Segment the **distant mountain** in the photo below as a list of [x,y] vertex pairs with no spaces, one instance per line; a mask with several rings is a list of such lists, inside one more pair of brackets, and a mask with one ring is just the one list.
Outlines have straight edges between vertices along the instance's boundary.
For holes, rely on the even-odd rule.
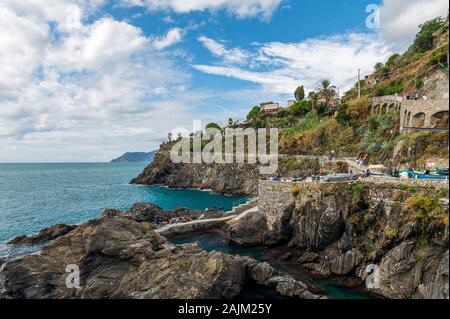
[[128,152],[117,158],[112,160],[111,163],[119,163],[136,162],[134,163],[143,162],[149,162],[153,161],[154,158],[157,151],[152,151],[147,153],[143,152]]

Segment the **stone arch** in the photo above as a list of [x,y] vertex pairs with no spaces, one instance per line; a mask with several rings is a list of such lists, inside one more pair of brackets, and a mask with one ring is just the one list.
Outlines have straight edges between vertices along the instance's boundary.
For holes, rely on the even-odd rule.
[[386,114],[387,112],[388,104],[386,103],[384,104],[383,105],[381,109],[381,114]]
[[406,119],[406,125],[404,126],[409,127],[410,127],[411,121],[411,112],[408,112]]
[[403,126],[406,126],[407,122],[407,115],[408,111],[406,110],[405,109],[403,116]]
[[378,105],[373,106],[372,110],[372,114],[373,114],[375,115],[379,113],[380,109],[380,104],[376,104]]
[[448,128],[449,126],[449,111],[439,111],[441,112],[434,113],[431,117],[430,121],[431,127],[436,128]]
[[422,112],[420,112],[413,115],[412,120],[411,126],[416,128],[420,128],[425,126],[426,114]]
[[388,108],[388,112],[393,113],[395,113],[396,109],[396,107],[395,103],[391,103],[393,104],[390,104]]

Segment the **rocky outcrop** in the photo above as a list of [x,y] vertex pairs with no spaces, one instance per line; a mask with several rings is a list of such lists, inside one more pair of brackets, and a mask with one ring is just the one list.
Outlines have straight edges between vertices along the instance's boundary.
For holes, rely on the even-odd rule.
[[[128,211],[124,211],[115,209],[106,209],[101,213],[101,218],[105,219],[122,218],[132,220],[138,222],[159,223],[163,223],[169,219],[174,218],[180,218],[180,221],[186,221],[186,222],[202,218],[202,219],[217,218],[223,217],[223,213],[214,209],[210,209],[203,211],[196,211],[185,208],[178,208],[171,211],[167,211],[158,206],[151,203],[135,203]],[[29,245],[46,243],[64,235],[75,229],[78,226],[73,226],[61,224],[59,224],[43,229],[37,234],[29,236],[20,236],[13,239],[6,244],[10,245]]]
[[203,211],[196,211],[185,208],[178,208],[171,211],[167,211],[158,206],[151,203],[135,203],[128,211],[124,211],[113,209],[108,209],[104,210],[101,216],[103,218],[118,218],[116,217],[124,218],[140,222],[146,222],[153,223],[159,220],[164,220],[181,217],[186,221],[193,220],[200,218],[218,218],[223,217],[223,213],[218,211],[215,209],[210,209]]
[[59,224],[43,229],[37,234],[29,236],[25,236],[25,235],[17,237],[7,243],[10,245],[28,245],[39,244],[47,242],[64,235],[76,228],[76,226],[72,226],[63,224]]
[[[299,254],[297,264],[317,274],[325,276],[358,276],[366,283],[369,290],[389,298],[448,298],[448,198],[448,188],[442,188],[443,183],[435,183],[436,188],[418,183],[418,186],[389,183],[385,185],[379,182],[365,182],[337,184],[304,183],[295,185],[288,183],[274,183],[261,180],[259,190],[259,210],[256,226],[252,228],[253,224],[243,221],[231,227],[230,236],[235,236],[234,242],[239,243],[239,239],[257,230],[261,233],[254,237],[253,244],[263,244],[268,238],[271,244],[286,244]],[[439,195],[443,196],[445,200],[439,200]]]
[[241,218],[236,222],[232,223],[228,228],[228,230],[230,241],[242,246],[254,246],[263,244],[264,240],[264,233],[263,231],[266,227],[267,222],[264,216],[256,211],[247,214]]
[[[187,188],[210,189],[217,193],[237,195],[256,195],[258,189],[259,169],[259,165],[255,164],[183,164],[184,163],[177,164],[173,163],[170,158],[170,148],[171,144],[162,144],[160,150],[153,162],[138,176],[131,181],[131,183],[148,185],[157,184],[162,184],[172,188]],[[278,174],[291,177],[299,175],[304,176],[308,176],[319,173],[320,167],[319,162],[317,158],[304,158],[300,159],[292,158],[280,158],[279,163]]]
[[[79,226],[69,233],[56,239],[43,249],[41,253],[6,262],[0,266],[0,298],[112,298],[153,299],[160,298],[181,299],[190,298],[212,299],[221,298],[228,299],[236,297],[247,283],[256,283],[273,289],[281,295],[300,298],[321,298],[309,291],[307,285],[288,276],[281,276],[271,267],[247,258],[216,252],[207,253],[197,244],[190,244],[179,246],[172,245],[163,237],[157,234],[148,222],[137,222],[128,218],[102,216],[104,217]],[[74,286],[76,273],[69,272],[79,270],[79,287]]]

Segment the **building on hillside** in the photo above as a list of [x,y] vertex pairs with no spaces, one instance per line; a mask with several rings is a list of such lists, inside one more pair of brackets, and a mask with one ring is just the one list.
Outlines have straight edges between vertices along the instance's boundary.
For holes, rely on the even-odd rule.
[[[328,103],[330,107],[335,107],[339,105],[340,103],[340,99],[338,98],[331,98],[328,102]],[[326,100],[324,97],[319,97],[317,101],[318,105],[322,104],[326,104],[327,101]]]
[[294,100],[288,100],[287,107],[288,108],[289,108],[297,102]]
[[275,103],[272,101],[268,102],[264,102],[260,103],[261,110],[265,113],[268,114],[275,114],[279,112],[284,109],[281,107],[280,107],[279,103]]

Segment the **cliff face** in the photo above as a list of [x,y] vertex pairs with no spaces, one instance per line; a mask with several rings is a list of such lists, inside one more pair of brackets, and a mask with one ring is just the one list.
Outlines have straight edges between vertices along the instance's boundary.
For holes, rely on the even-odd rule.
[[[218,193],[237,195],[256,195],[258,190],[259,169],[259,165],[254,164],[173,164],[170,158],[168,145],[162,145],[160,151],[155,157],[154,161],[137,177],[132,180],[131,183],[148,185],[157,184],[162,184],[172,188],[189,188],[210,189]],[[279,159],[279,166],[278,173],[283,176],[291,177],[297,175],[306,176],[319,173],[320,167],[318,159],[314,158],[291,159],[285,158]]]
[[[389,298],[448,298],[448,189],[442,188],[437,189],[420,186],[385,184],[377,182],[346,184],[316,184],[310,183],[296,186],[262,181],[259,188],[259,212],[246,218],[254,221],[249,225],[233,225],[230,229],[230,236],[234,242],[240,243],[242,238],[246,238],[245,244],[286,244],[300,253],[298,265],[315,273],[328,276],[355,275],[366,281],[367,288]],[[250,228],[254,223],[262,234],[248,238],[245,227]],[[371,285],[370,280],[376,280],[376,285]],[[442,200],[436,195],[442,195]]]

